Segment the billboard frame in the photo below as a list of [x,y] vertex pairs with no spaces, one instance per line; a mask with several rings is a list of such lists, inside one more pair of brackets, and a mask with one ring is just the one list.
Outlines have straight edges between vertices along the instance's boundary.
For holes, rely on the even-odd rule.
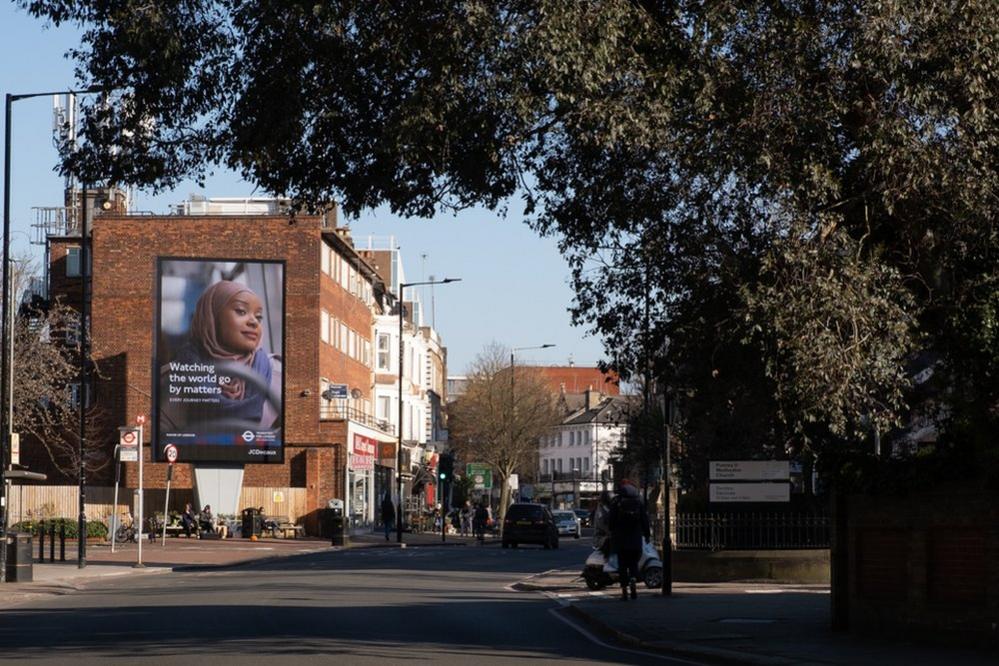
[[231,460],[191,459],[183,461],[193,464],[228,466],[242,466],[247,464],[280,465],[285,464],[285,450],[287,446],[286,429],[287,335],[287,304],[288,286],[287,259],[238,258],[230,257],[170,255],[158,255],[153,258],[154,299],[152,303],[154,310],[152,352],[150,361],[152,392],[152,423],[150,440],[151,452],[151,462],[167,464],[160,429],[160,352],[160,342],[162,326],[162,266],[164,262],[178,261],[213,263],[249,263],[281,266],[281,338],[282,361],[281,384],[281,409],[278,417],[282,436],[279,455],[259,460]]

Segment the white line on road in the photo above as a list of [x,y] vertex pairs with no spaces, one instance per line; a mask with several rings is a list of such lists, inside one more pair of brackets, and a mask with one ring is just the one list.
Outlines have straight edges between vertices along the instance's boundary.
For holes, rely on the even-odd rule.
[[644,651],[621,647],[610,644],[603,641],[587,630],[563,615],[559,613],[559,609],[551,608],[548,612],[556,618],[570,627],[593,643],[610,650],[633,654],[677,664],[686,664],[694,666],[705,666],[704,662],[697,662]]

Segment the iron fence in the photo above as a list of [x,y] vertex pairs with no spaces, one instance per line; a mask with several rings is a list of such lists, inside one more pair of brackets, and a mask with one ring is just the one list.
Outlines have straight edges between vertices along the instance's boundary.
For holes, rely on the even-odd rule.
[[825,514],[775,513],[752,513],[678,513],[676,519],[676,547],[680,549],[701,550],[814,549],[828,548],[830,543],[829,517]]
[[387,434],[395,434],[395,429],[394,425],[383,419],[379,419],[368,413],[356,408],[352,407],[333,404],[329,404],[320,406],[320,420],[328,420],[345,419],[354,421],[375,429]]

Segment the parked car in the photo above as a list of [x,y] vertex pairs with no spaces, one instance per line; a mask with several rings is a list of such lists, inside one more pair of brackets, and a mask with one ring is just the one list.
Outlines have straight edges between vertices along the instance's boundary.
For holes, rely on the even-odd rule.
[[526,503],[515,503],[509,507],[506,513],[503,527],[502,548],[517,547],[522,543],[532,543],[542,545],[546,549],[558,548],[559,540],[559,535],[552,513],[548,507],[540,504]]
[[590,511],[583,509],[577,509],[573,511],[579,519],[581,527],[587,528],[592,527],[592,514]]
[[569,510],[553,511],[554,517],[559,536],[566,535],[579,539],[581,532],[580,521],[574,511]]

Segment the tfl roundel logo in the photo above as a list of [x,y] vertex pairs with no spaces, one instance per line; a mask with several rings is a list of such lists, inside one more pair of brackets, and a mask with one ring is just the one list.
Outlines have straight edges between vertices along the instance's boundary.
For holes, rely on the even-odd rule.
[[254,441],[255,437],[254,433],[248,429],[242,434],[242,438],[245,442],[249,443]]

